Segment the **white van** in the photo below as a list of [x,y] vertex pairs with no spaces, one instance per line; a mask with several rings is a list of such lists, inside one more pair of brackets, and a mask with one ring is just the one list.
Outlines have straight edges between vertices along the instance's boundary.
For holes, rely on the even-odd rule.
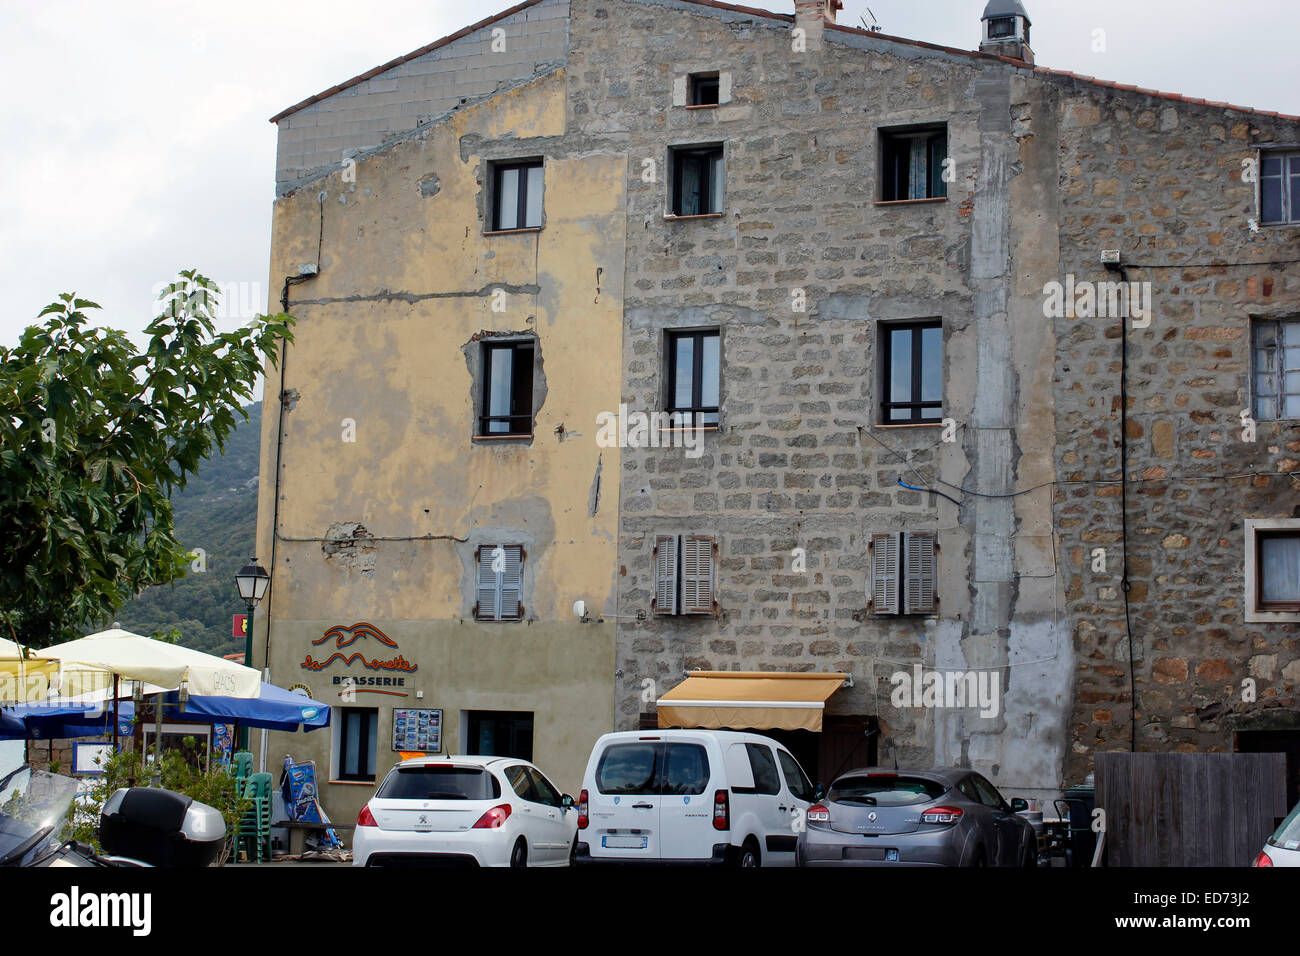
[[814,797],[813,788],[794,757],[776,741],[756,734],[728,731],[675,729],[610,733],[599,738],[588,761],[578,805],[577,863],[683,863],[750,866],[794,866],[798,830]]

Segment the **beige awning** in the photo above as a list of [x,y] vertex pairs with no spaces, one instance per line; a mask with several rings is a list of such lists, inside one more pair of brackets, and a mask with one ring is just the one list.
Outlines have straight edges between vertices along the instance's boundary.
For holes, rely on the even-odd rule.
[[692,672],[689,677],[658,700],[658,723],[660,728],[677,727],[712,729],[772,729],[821,731],[825,702],[849,675],[839,673],[768,672]]

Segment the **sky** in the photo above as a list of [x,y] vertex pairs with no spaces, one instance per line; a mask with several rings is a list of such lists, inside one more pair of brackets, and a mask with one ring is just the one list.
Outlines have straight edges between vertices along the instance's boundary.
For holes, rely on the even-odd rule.
[[[306,97],[513,5],[514,0],[369,0],[245,0],[150,2],[139,0],[0,0],[5,49],[0,65],[0,143],[4,143],[0,193],[0,342],[9,346],[59,292],[75,292],[102,305],[97,322],[134,333],[149,324],[156,290],[183,268],[194,268],[228,288],[230,300],[218,325],[231,329],[266,309],[277,130],[267,118]],[[1300,5],[1294,0],[1086,0],[1026,0],[1037,64],[1149,88],[1300,115],[1295,38],[1300,31]],[[838,22],[856,26],[875,19],[887,33],[965,49],[978,48],[982,0],[847,0]],[[789,13],[793,0],[749,0],[748,5]]]

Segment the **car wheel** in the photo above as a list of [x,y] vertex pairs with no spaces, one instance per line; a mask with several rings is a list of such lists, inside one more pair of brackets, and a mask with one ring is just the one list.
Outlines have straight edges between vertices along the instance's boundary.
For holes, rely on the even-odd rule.
[[511,867],[527,867],[527,848],[524,840],[521,836],[517,841],[513,848],[511,855],[510,862]]
[[757,845],[752,839],[745,842],[741,849],[738,860],[738,866],[742,868],[755,868],[761,866],[761,855]]

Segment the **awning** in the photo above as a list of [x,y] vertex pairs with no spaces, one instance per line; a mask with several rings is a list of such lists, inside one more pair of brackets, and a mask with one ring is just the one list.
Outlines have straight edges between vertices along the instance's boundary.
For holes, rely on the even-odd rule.
[[772,672],[692,672],[689,677],[658,700],[658,723],[660,728],[677,727],[712,729],[772,729],[821,731],[825,702],[849,676],[839,673]]

